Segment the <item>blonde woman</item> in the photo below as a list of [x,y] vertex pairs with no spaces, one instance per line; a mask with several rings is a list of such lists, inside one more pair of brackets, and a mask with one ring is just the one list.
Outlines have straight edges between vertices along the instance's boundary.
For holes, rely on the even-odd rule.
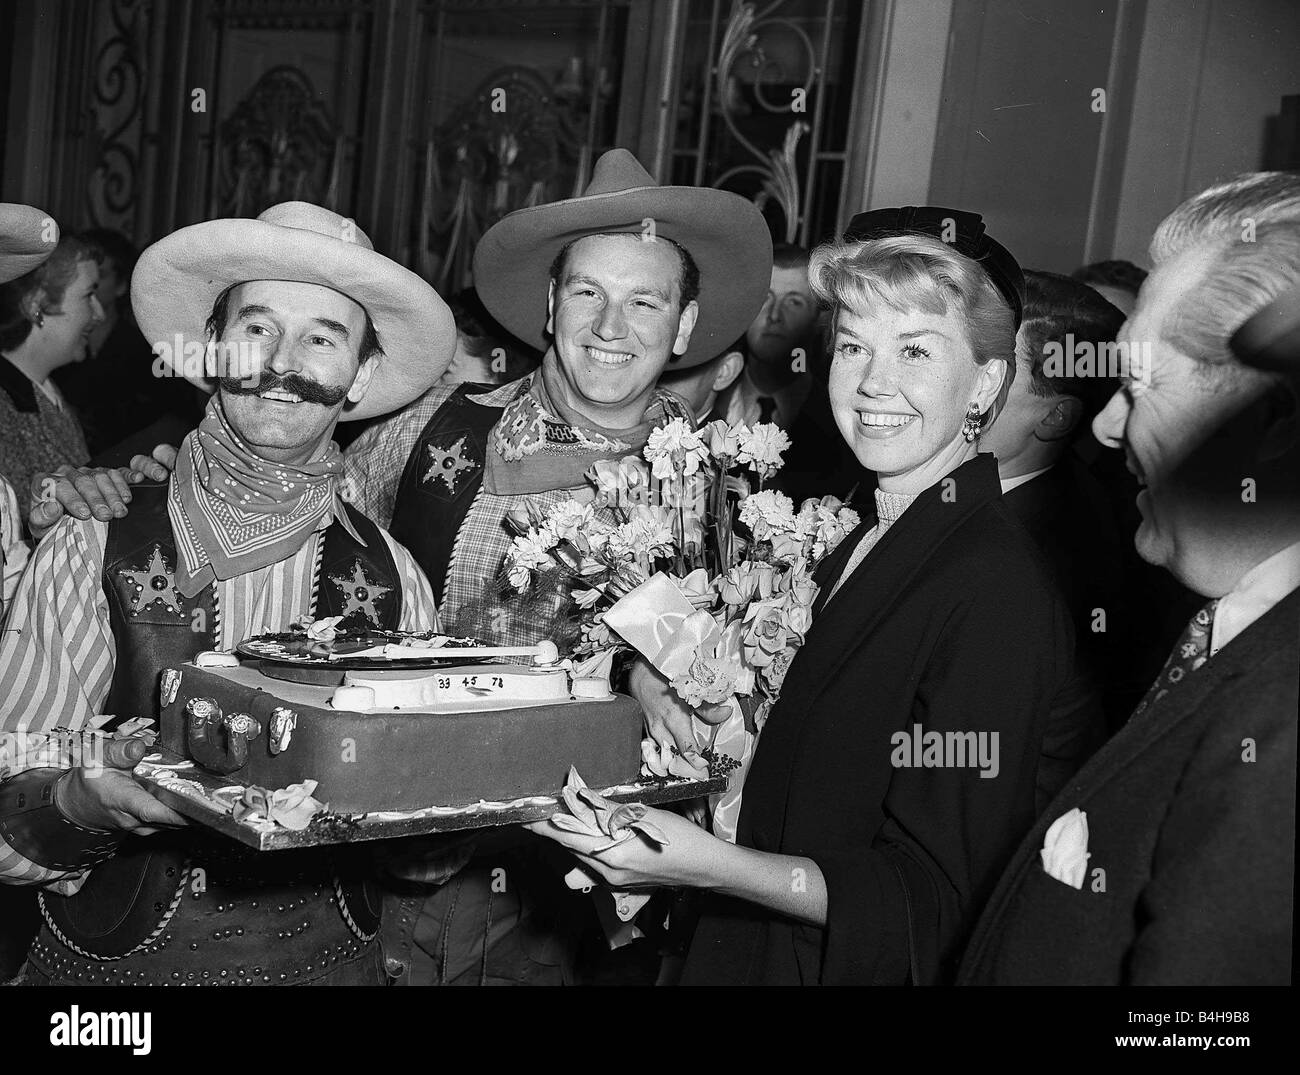
[[560,842],[614,886],[689,885],[711,893],[687,960],[686,984],[916,984],[948,981],[966,935],[1001,867],[1036,815],[1036,807],[1078,764],[1100,714],[1093,700],[1075,688],[1073,637],[1067,612],[1029,536],[1001,503],[996,461],[977,449],[1010,384],[1024,279],[1011,254],[984,234],[980,217],[941,208],[908,209],[860,214],[843,241],[815,250],[809,272],[817,297],[830,308],[834,338],[829,394],[838,429],[863,467],[877,475],[876,509],[820,569],[815,620],[760,738],[748,777],[735,846],[710,835],[673,812],[650,811],[670,842],[662,847],[639,837],[593,856],[599,842],[543,822],[532,829]]

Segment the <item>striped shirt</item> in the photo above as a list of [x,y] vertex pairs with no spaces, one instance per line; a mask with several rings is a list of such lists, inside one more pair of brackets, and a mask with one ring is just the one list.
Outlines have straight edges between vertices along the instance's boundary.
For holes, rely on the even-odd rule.
[[[108,602],[101,583],[108,523],[65,518],[42,540],[21,578],[0,644],[0,779],[43,764],[53,746],[55,728],[80,732],[105,722],[102,708],[109,694],[116,663],[116,646],[110,626]],[[228,650],[251,635],[284,630],[295,621],[314,618],[313,586],[320,543],[331,520],[330,514],[295,554],[273,565],[217,583],[215,597],[220,612],[216,648]],[[429,582],[408,552],[381,530],[402,579],[403,608],[399,627],[404,630],[440,629],[439,618]],[[62,880],[59,891],[74,892],[85,876],[40,868],[0,840],[0,882],[23,884],[46,884]]]

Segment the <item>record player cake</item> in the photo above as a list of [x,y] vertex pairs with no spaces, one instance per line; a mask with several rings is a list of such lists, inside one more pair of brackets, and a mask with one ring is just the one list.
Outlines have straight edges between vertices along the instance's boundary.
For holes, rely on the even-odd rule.
[[161,746],[208,771],[248,785],[281,788],[307,780],[317,781],[315,796],[337,812],[400,811],[558,794],[572,765],[595,787],[629,783],[638,778],[643,712],[633,699],[611,693],[605,680],[575,678],[552,643],[506,649],[438,634],[342,630],[329,620],[241,642],[235,653],[202,653],[191,663],[163,670],[161,678]]

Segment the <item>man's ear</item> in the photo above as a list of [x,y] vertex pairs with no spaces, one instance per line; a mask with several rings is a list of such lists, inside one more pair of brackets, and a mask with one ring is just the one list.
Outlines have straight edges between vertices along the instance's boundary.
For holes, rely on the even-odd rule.
[[554,329],[554,306],[556,286],[555,280],[551,279],[548,287],[546,332],[553,338],[555,334]]
[[1070,436],[1078,426],[1083,416],[1083,405],[1081,400],[1071,396],[1060,396],[1055,399],[1050,408],[1035,427],[1034,434],[1038,440],[1048,442],[1059,440]]
[[736,349],[726,354],[716,368],[711,390],[720,393],[730,387],[737,379],[743,370],[744,364],[744,354]]
[[379,360],[373,356],[360,365],[356,375],[347,393],[347,400],[353,403],[357,403],[365,396]]
[[691,335],[698,317],[698,303],[693,299],[682,311],[680,316],[677,335],[671,353],[682,356],[688,348]]
[[1297,385],[1293,380],[1271,386],[1260,401],[1261,417],[1260,436],[1256,453],[1257,459],[1262,462],[1273,462],[1296,452],[1300,430],[1300,402],[1297,398]]

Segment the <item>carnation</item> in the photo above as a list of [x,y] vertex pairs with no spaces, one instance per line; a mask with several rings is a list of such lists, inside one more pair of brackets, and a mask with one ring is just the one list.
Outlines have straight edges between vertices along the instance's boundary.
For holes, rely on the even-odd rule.
[[709,451],[698,433],[694,431],[684,419],[674,419],[663,426],[651,431],[643,454],[651,464],[654,477],[661,480],[669,478],[679,471],[686,476],[696,473],[709,456]]
[[590,504],[581,504],[571,498],[553,506],[547,514],[546,529],[554,533],[558,539],[571,541],[590,527],[593,519],[593,512]]
[[507,568],[511,584],[521,591],[527,587],[531,570],[547,570],[555,565],[548,551],[555,545],[555,536],[545,529],[513,538],[512,545],[507,554]]
[[739,444],[738,462],[749,466],[762,476],[770,475],[783,465],[782,453],[790,448],[790,441],[786,433],[778,426],[772,423],[758,423],[750,431],[742,427],[738,430]]
[[[740,521],[759,537],[758,530],[763,529],[765,535],[768,530],[787,532],[794,531],[796,527],[793,502],[788,496],[773,490],[766,490],[751,494],[740,503]],[[761,522],[763,526],[757,526]]]

